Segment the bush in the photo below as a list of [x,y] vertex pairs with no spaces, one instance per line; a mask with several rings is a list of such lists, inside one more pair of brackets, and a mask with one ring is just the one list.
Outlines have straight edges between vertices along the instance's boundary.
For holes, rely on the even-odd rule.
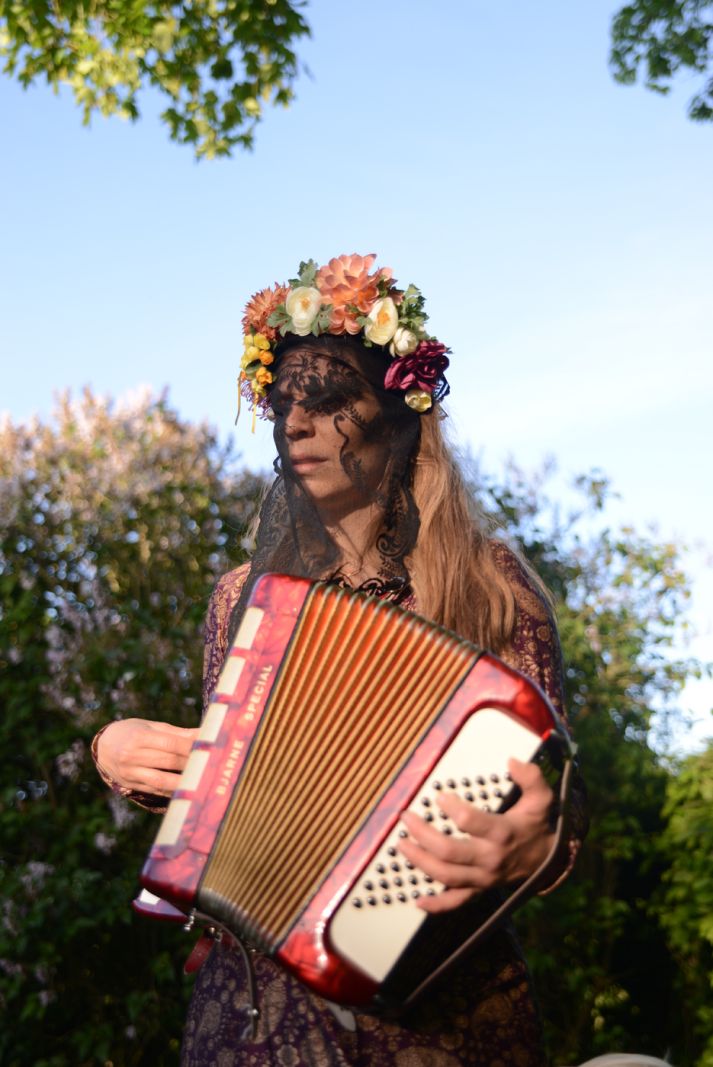
[[14,1067],[75,1067],[92,1064],[175,1063],[187,993],[180,969],[191,945],[185,935],[136,918],[130,909],[140,867],[156,827],[155,821],[109,793],[97,778],[88,750],[95,729],[112,718],[140,715],[194,726],[199,716],[202,649],[199,631],[215,578],[244,558],[241,543],[261,482],[235,470],[229,450],[219,449],[209,428],[184,424],[162,399],[143,398],[117,408],[86,393],[78,404],[62,399],[53,425],[3,426],[0,432],[0,475],[3,505],[0,526],[0,698],[3,711],[0,822],[3,845],[0,962],[5,1023],[0,1034],[0,1061]]

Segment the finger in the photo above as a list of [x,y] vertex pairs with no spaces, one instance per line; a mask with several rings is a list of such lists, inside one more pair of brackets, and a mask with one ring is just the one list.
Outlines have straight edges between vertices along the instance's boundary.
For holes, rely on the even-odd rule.
[[115,764],[125,778],[140,768],[151,768],[161,770],[182,771],[186,764],[190,750],[188,752],[157,746],[152,735],[146,736],[142,735],[139,739],[125,742],[115,753]]
[[509,764],[510,773],[513,782],[520,786],[521,794],[520,799],[506,812],[506,817],[518,816],[522,815],[542,817],[551,810],[555,797],[539,767],[533,763],[523,763],[519,760],[510,759]]
[[163,723],[149,723],[149,730],[147,736],[142,740],[154,749],[172,752],[178,752],[188,755],[199,732],[199,728],[182,728]]
[[132,755],[132,764],[153,768],[159,770],[182,772],[187,762],[187,754],[151,748],[144,746]]
[[135,770],[132,780],[128,780],[129,787],[133,790],[151,795],[170,797],[178,786],[180,779],[180,774],[156,769],[149,767],[140,767]]
[[466,833],[472,836],[503,844],[507,843],[511,835],[510,827],[499,814],[485,812],[455,795],[451,794],[442,796],[439,800],[440,807],[462,833]]
[[467,839],[445,833],[431,824],[427,823],[415,813],[406,811],[401,814],[402,822],[407,831],[409,836],[399,840],[398,845],[406,844],[410,841],[443,860],[456,863],[464,863],[469,861],[470,855]]
[[155,720],[147,719],[145,720],[138,720],[150,729],[158,733],[172,734],[177,735],[189,735],[194,737],[200,732],[200,727],[183,727],[161,720]]
[[399,840],[399,848],[407,859],[427,874],[449,886],[466,885],[488,888],[503,878],[504,864],[512,849],[514,835],[512,826],[499,816],[476,811],[465,802],[452,798],[445,807],[453,808],[460,826],[467,831],[469,820],[476,816],[474,820],[479,826],[485,825],[488,836],[476,835],[466,832],[464,836],[447,835],[411,812],[403,812],[402,820],[409,833],[408,837]]
[[508,768],[513,781],[518,785],[523,795],[517,803],[533,801],[539,805],[546,797],[551,802],[554,796],[553,792],[544,777],[539,767],[535,763],[521,761],[511,757],[508,762]]
[[399,848],[406,859],[425,874],[449,887],[487,888],[495,884],[497,877],[497,857],[493,856],[490,864],[484,865],[469,861],[458,863],[443,860],[410,840],[405,839],[400,842]]
[[147,766],[161,769],[181,771],[187,762],[192,746],[178,741],[166,744],[149,736],[134,740],[131,744],[128,743],[116,752],[116,763],[126,769],[135,766]]
[[481,890],[473,888],[448,888],[433,896],[422,896],[417,902],[417,907],[431,914],[443,913],[459,907],[468,900],[481,893]]

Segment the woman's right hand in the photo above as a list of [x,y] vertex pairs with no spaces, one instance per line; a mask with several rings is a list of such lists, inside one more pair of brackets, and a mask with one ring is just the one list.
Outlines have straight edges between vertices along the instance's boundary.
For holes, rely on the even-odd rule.
[[182,728],[163,722],[133,718],[112,722],[99,736],[96,746],[97,762],[101,770],[123,788],[150,795],[170,796],[177,786],[194,740],[198,733],[198,728]]

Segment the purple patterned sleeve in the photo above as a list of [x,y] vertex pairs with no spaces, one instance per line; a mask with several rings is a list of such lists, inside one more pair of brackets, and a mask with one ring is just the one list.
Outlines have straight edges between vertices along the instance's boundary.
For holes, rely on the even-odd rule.
[[228,633],[232,611],[239,597],[249,573],[250,565],[245,564],[221,577],[216,584],[211,597],[205,623],[204,667],[203,672],[203,705],[204,711],[216,685],[227,651]]

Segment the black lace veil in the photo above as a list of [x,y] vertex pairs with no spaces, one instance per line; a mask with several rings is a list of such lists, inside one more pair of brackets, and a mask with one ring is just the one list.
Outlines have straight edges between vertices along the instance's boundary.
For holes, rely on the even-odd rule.
[[[322,506],[311,497],[292,462],[297,420],[328,419],[330,449],[338,454],[339,476],[355,508],[367,515],[368,545],[357,588],[400,602],[411,594],[406,559],[415,544],[419,527],[418,511],[411,493],[412,469],[419,438],[421,416],[406,405],[402,394],[383,389],[384,374],[391,360],[380,346],[366,347],[350,336],[290,337],[277,348],[273,370],[275,377],[269,396],[277,455],[274,466],[276,477],[262,504],[250,573],[231,617],[230,640],[234,634],[255,581],[263,573],[274,572],[329,581],[351,587],[354,583],[342,550],[336,542]],[[363,460],[372,445],[384,457],[376,479]]]

